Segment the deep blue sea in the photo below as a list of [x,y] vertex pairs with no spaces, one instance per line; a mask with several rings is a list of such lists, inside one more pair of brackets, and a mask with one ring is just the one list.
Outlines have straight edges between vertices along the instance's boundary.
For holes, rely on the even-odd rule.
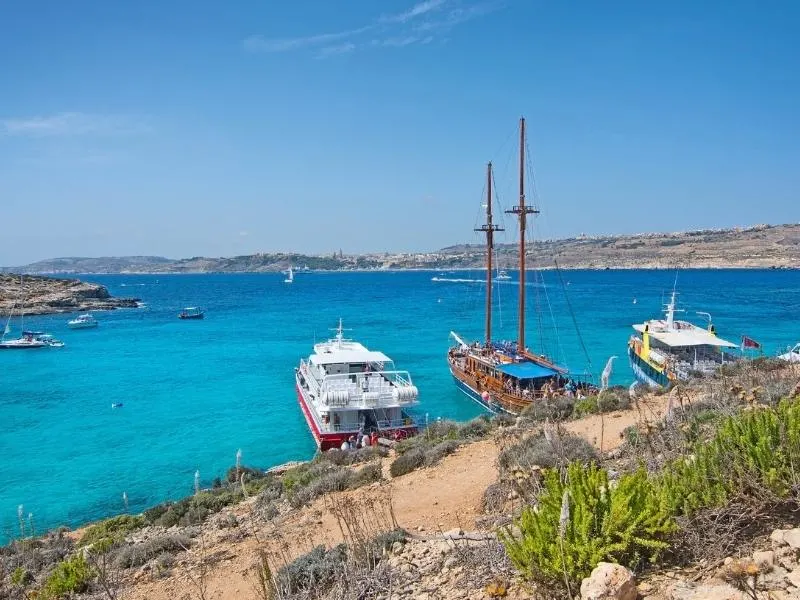
[[[470,339],[483,336],[483,274],[445,271],[390,273],[300,273],[289,286],[280,274],[192,275],[90,275],[81,278],[106,285],[113,295],[141,297],[146,308],[95,313],[100,328],[74,331],[65,326],[71,315],[26,318],[26,327],[44,329],[67,342],[64,348],[0,354],[0,542],[17,532],[17,506],[32,514],[37,531],[63,524],[73,526],[122,512],[125,492],[132,512],[191,493],[196,469],[204,486],[232,465],[239,448],[245,464],[265,468],[289,460],[310,458],[316,450],[295,399],[292,370],[342,317],[349,336],[392,356],[398,368],[409,370],[421,393],[421,411],[433,418],[470,419],[482,410],[458,392],[450,380],[445,359],[451,329]],[[601,371],[609,356],[618,355],[612,382],[627,385],[633,380],[625,356],[632,323],[658,316],[674,282],[675,271],[571,271],[542,273],[542,281],[528,286],[528,345],[545,351],[577,373]],[[767,355],[800,340],[800,271],[760,270],[691,270],[678,273],[679,307],[687,310],[681,317],[703,323],[696,311],[710,311],[720,336],[739,344],[743,334],[762,342]],[[495,339],[513,339],[516,334],[516,282],[497,284],[499,302],[495,312]],[[199,305],[207,311],[204,321],[179,321],[175,315],[185,305]],[[460,280],[434,282],[432,277]]]

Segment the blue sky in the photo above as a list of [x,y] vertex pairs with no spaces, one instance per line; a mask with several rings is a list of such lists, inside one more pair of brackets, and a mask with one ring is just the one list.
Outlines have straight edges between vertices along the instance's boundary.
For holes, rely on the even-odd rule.
[[493,0],[225,2],[171,0],[171,2],[50,1],[0,2],[0,264],[12,265],[54,256],[148,254],[171,256],[229,255],[262,251],[344,252],[425,250],[472,240],[487,159],[495,161],[500,202],[514,203],[514,136],[519,116],[525,114],[542,217],[537,230],[544,237],[696,228],[799,221],[800,168],[800,3],[787,1],[666,2]]

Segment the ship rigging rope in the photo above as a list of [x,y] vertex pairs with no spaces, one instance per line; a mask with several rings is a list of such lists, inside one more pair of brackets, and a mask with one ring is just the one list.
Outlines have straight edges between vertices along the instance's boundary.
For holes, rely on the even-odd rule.
[[560,268],[556,259],[554,261],[555,269],[558,275],[569,311],[571,317],[575,328],[578,339],[587,361],[588,368],[591,372],[592,366],[592,362],[580,331],[575,314],[572,308],[568,293],[565,286]]

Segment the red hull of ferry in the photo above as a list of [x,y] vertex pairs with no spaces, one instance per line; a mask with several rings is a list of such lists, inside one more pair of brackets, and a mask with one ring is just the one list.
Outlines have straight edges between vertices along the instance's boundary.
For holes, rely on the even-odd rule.
[[[354,434],[350,432],[322,433],[313,417],[311,412],[304,398],[299,384],[296,384],[296,391],[299,403],[308,426],[312,434],[319,449],[323,451],[335,448],[337,449]],[[398,439],[402,439],[416,434],[416,427],[406,427],[383,431],[385,437],[397,435]]]

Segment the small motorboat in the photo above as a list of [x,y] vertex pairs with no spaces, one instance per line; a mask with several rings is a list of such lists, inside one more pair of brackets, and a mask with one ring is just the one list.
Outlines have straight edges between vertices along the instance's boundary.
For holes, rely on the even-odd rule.
[[778,358],[791,363],[796,363],[800,364],[800,342],[793,347],[785,353],[778,356]]
[[204,312],[200,308],[196,307],[186,307],[179,313],[178,318],[184,320],[195,320],[204,318]]
[[69,328],[74,329],[81,329],[94,328],[98,326],[98,322],[91,314],[87,313],[78,316],[74,319],[70,320],[67,324]]
[[496,275],[496,280],[511,280],[511,278],[505,270],[500,270],[497,276]]

